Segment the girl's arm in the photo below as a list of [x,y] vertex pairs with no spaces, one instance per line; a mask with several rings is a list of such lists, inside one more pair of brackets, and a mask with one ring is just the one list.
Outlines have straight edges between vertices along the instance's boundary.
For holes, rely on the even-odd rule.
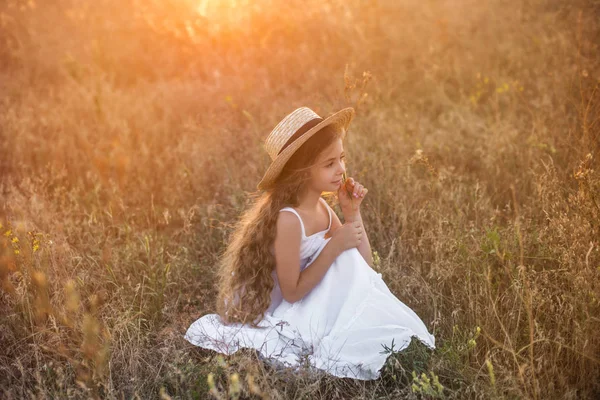
[[279,214],[277,221],[277,232],[274,244],[276,267],[276,272],[283,297],[288,302],[293,303],[301,299],[318,284],[341,252],[340,248],[335,241],[331,240],[327,243],[318,256],[308,267],[300,272],[300,257],[301,227],[299,219],[290,213],[284,212]]
[[349,222],[360,221],[363,232],[362,239],[360,244],[357,248],[369,266],[373,268],[372,250],[366,232],[360,211],[361,210],[357,210],[352,213],[354,214],[344,215],[345,222]]
[[[373,268],[372,250],[366,232],[360,211],[360,209],[349,213],[343,213],[345,222],[352,222],[357,220],[361,222],[361,226],[363,230],[363,234],[362,239],[360,244],[357,248],[369,266]],[[331,231],[334,231],[342,225],[336,213],[330,207],[330,211],[332,214],[333,220],[332,224]]]

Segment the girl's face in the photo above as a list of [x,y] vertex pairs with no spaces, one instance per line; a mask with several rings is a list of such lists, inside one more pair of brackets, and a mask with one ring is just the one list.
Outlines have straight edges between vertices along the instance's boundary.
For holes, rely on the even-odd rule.
[[311,168],[312,184],[315,190],[322,192],[330,192],[339,190],[342,180],[342,176],[345,171],[345,158],[342,139],[338,139],[334,142],[320,154],[316,161],[316,165]]

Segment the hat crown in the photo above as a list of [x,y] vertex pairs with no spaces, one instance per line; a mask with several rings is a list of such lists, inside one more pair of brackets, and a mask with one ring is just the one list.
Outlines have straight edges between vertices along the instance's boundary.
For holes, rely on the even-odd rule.
[[308,107],[300,107],[293,111],[281,120],[271,132],[265,141],[265,148],[271,159],[275,160],[282,148],[293,135],[296,132],[307,123],[315,119],[322,119],[320,116]]

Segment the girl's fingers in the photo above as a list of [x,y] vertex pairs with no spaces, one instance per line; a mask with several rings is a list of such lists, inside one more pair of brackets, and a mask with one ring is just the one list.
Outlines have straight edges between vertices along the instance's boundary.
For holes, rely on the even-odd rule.
[[361,198],[365,196],[368,191],[366,188],[362,187],[359,187],[353,194],[353,196],[356,198]]
[[350,197],[358,198],[362,198],[366,195],[368,191],[363,185],[356,181],[352,177],[348,177],[347,180],[348,189],[350,192]]

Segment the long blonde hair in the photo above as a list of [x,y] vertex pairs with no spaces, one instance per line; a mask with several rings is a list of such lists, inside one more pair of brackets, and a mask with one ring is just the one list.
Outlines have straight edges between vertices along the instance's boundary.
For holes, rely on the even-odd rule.
[[276,264],[274,254],[270,251],[276,236],[276,223],[280,209],[287,206],[295,207],[299,205],[298,194],[303,192],[310,178],[310,169],[321,152],[336,140],[345,137],[346,132],[342,129],[338,129],[326,126],[308,139],[293,155],[287,162],[272,188],[258,194],[249,209],[243,213],[229,239],[229,243],[220,260],[220,267],[218,271],[218,282],[219,286],[216,309],[223,322],[227,324],[236,323],[248,323],[253,327],[258,328],[257,324],[263,319],[271,301],[270,295],[275,283],[271,274]]

